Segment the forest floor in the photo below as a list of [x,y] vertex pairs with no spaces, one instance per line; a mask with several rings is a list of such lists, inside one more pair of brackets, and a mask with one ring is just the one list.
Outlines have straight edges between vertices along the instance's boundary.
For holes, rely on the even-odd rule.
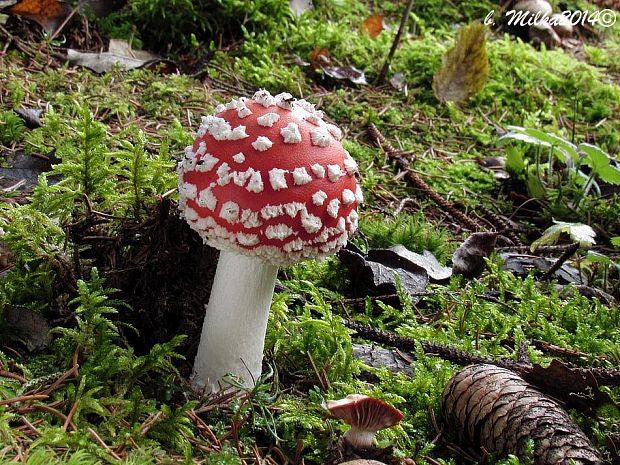
[[[102,18],[76,12],[45,37],[37,23],[15,14],[0,15],[0,425],[0,463],[68,463],[331,464],[335,443],[348,427],[325,411],[324,402],[357,393],[383,399],[405,415],[398,426],[378,432],[376,450],[357,454],[393,463],[538,463],[532,454],[515,457],[488,456],[478,445],[461,442],[458,428],[443,419],[440,396],[451,378],[464,364],[486,362],[511,367],[561,403],[607,461],[617,461],[620,444],[620,375],[620,190],[620,23],[608,28],[581,26],[560,47],[535,46],[505,27],[491,27],[486,42],[490,71],[485,87],[463,103],[439,102],[432,81],[460,28],[501,8],[490,1],[441,2],[416,0],[384,83],[376,84],[405,7],[404,2],[322,1],[296,17],[282,0],[180,2],[171,10],[163,0],[132,0]],[[306,98],[344,131],[343,145],[358,162],[365,202],[359,209],[359,230],[342,253],[322,261],[306,261],[280,270],[267,330],[263,376],[254,388],[200,398],[187,384],[218,256],[178,218],[176,165],[195,138],[201,117],[232,98],[251,95],[260,88]],[[122,63],[96,72],[67,61],[68,53],[107,50],[110,37],[129,41],[134,49],[154,50],[160,56],[137,69],[122,69],[135,54],[125,54]],[[399,244],[416,253],[430,252],[452,275],[411,280],[385,249]],[[553,1],[555,11],[617,9],[617,2]],[[378,284],[377,269],[388,271]],[[555,360],[555,371],[543,371]]]

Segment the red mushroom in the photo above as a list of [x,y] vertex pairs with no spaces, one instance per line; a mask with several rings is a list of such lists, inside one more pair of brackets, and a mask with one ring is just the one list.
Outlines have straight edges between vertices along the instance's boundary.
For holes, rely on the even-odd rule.
[[194,384],[211,392],[218,390],[223,376],[230,373],[242,378],[247,386],[253,386],[261,370],[265,331],[278,267],[313,258],[322,258],[334,253],[346,243],[348,237],[357,227],[357,206],[363,199],[355,177],[357,164],[340,143],[341,129],[323,121],[321,112],[304,100],[296,100],[286,93],[274,96],[261,89],[251,99],[241,98],[216,108],[216,115],[204,117],[194,144],[186,149],[185,157],[179,164],[180,211],[190,226],[201,235],[206,243],[222,250],[205,318],[193,376]]
[[397,409],[380,399],[358,394],[352,394],[341,400],[326,402],[326,407],[333,416],[344,421],[352,427],[344,433],[343,437],[350,445],[356,448],[368,448],[372,446],[375,435],[377,431],[397,425],[403,419],[403,414]]

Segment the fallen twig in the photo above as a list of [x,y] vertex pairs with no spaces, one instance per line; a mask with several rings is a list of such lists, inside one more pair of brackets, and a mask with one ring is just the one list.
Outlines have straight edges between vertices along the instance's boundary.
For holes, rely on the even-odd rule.
[[545,273],[541,276],[541,280],[549,280],[560,267],[572,256],[576,253],[579,248],[579,243],[574,243],[563,252],[562,254]]
[[[461,365],[478,364],[489,364],[513,370],[523,376],[532,371],[534,365],[528,362],[520,362],[507,359],[499,360],[470,353],[453,347],[422,340],[416,340],[396,334],[383,331],[352,321],[346,321],[345,325],[355,331],[359,337],[375,342],[388,345],[409,352],[414,352],[418,343],[424,353],[436,355],[451,362]],[[596,380],[599,385],[620,386],[620,370],[603,368],[584,368],[566,365],[577,374],[591,377]]]
[[393,42],[390,50],[388,54],[378,77],[376,81],[376,85],[382,85],[384,81],[390,66],[391,61],[400,42],[406,25],[413,6],[413,0],[408,0],[407,5],[402,15],[398,30]]
[[416,187],[421,190],[432,200],[441,207],[464,226],[473,231],[479,231],[484,229],[478,223],[457,209],[449,202],[434,190],[416,173],[408,168],[408,162],[400,156],[401,152],[397,150],[388,142],[375,125],[371,123],[368,131],[375,144],[382,148],[391,160],[398,162],[406,172],[409,181]]

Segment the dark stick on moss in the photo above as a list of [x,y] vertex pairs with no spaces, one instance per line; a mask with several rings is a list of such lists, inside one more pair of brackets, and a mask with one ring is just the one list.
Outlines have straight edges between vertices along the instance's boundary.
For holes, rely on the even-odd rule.
[[[478,364],[489,364],[513,370],[523,376],[532,371],[536,367],[527,361],[498,360],[469,353],[457,348],[422,340],[416,340],[396,334],[383,331],[350,320],[345,322],[346,326],[356,332],[357,336],[380,344],[385,344],[407,352],[414,352],[418,343],[424,353],[437,356],[453,363],[461,365]],[[567,364],[577,375],[581,374],[591,376],[601,385],[614,386],[620,385],[620,370],[601,368],[579,368],[571,364]]]
[[406,25],[413,6],[413,0],[408,0],[408,2],[404,12],[396,35],[392,44],[392,46],[385,61],[378,77],[376,81],[376,85],[382,85],[384,81],[390,66],[391,61],[400,42]]
[[479,210],[495,224],[501,226],[502,230],[497,232],[509,238],[515,245],[519,245],[523,243],[519,238],[515,232],[514,228],[504,218],[487,208],[481,205],[476,208]]
[[562,254],[545,273],[541,276],[541,280],[545,281],[551,279],[556,271],[559,270],[562,265],[572,256],[576,253],[579,248],[579,243],[574,243],[562,253]]
[[417,341],[407,337],[383,331],[352,321],[346,321],[346,326],[355,331],[358,336],[371,341],[388,345],[404,351],[414,352],[418,343],[426,354],[436,355],[442,358],[457,364],[464,365],[479,363],[491,364],[508,368],[514,366],[514,362],[510,361],[499,361],[488,358],[475,355],[453,347],[422,340]]
[[531,246],[527,245],[523,245],[509,246],[499,247],[502,251],[518,253],[525,253],[533,255],[542,255],[558,253],[566,251],[568,248],[572,247],[572,243],[567,245],[560,245],[540,246],[535,249],[535,251],[531,251]]
[[390,159],[397,162],[401,169],[405,170],[409,181],[416,187],[426,194],[426,196],[432,200],[441,207],[464,226],[473,231],[484,230],[478,223],[457,209],[449,202],[434,190],[417,174],[408,167],[408,162],[401,157],[402,152],[395,149],[380,132],[376,126],[371,123],[368,130],[369,134],[376,145],[383,149]]

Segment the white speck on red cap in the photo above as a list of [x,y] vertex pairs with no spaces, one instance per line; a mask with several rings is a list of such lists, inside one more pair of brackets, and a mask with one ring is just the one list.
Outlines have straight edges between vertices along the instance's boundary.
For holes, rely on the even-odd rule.
[[251,176],[248,184],[245,188],[250,192],[258,193],[263,192],[264,186],[261,175],[259,171],[254,171]]
[[311,165],[311,169],[315,176],[319,178],[324,178],[325,176],[325,168],[321,165],[317,163]]
[[270,183],[274,191],[278,191],[279,190],[288,188],[287,182],[285,176],[286,170],[281,169],[277,168],[274,168],[269,171],[269,175]]
[[222,206],[220,212],[220,217],[227,221],[229,223],[233,224],[237,223],[239,214],[239,205],[233,201],[226,201]]
[[285,127],[280,129],[280,133],[283,138],[285,143],[289,144],[293,144],[301,142],[302,138],[297,123],[291,122]]
[[351,157],[349,153],[347,151],[344,161],[344,166],[347,173],[351,175],[355,174],[358,170],[358,166],[355,160]]
[[279,121],[280,117],[281,116],[276,113],[267,113],[257,118],[257,124],[264,127],[272,127],[275,123]]
[[261,152],[265,151],[272,147],[273,145],[272,141],[267,137],[261,136],[260,136],[251,144],[257,151]]
[[265,230],[265,236],[269,239],[274,239],[283,240],[294,234],[294,230],[290,227],[283,223],[273,225],[269,225]]
[[293,171],[292,176],[293,174],[294,185],[304,185],[308,183],[312,182],[312,177],[308,173],[305,167],[296,167]]
[[326,128],[331,135],[338,141],[342,140],[342,131],[336,126],[332,124],[326,124]]
[[334,218],[338,218],[338,212],[340,208],[340,201],[337,199],[332,199],[328,204],[327,208],[327,212],[330,216]]
[[246,133],[246,126],[240,125],[236,127],[235,127],[230,134],[228,139],[231,140],[238,140],[243,139],[250,136]]
[[255,93],[252,99],[259,104],[266,108],[268,108],[276,105],[276,101],[275,97],[271,95],[267,90],[261,89]]
[[312,200],[314,204],[314,205],[319,206],[323,205],[328,196],[327,195],[324,191],[318,190],[320,191],[318,191],[312,195]]
[[333,182],[337,182],[343,174],[341,169],[339,165],[333,165],[329,164],[331,165],[327,165],[327,171],[329,180]]
[[197,200],[198,205],[204,208],[208,208],[210,210],[214,210],[217,203],[217,199],[214,195],[211,188],[206,188],[201,191]]
[[344,189],[342,193],[342,201],[344,205],[349,205],[355,202],[355,196],[354,192],[349,189]]
[[232,157],[235,162],[239,163],[243,163],[245,160],[245,155],[241,152],[238,153]]
[[331,144],[332,138],[327,130],[323,127],[318,127],[311,130],[310,132],[312,144],[321,147],[327,147]]

